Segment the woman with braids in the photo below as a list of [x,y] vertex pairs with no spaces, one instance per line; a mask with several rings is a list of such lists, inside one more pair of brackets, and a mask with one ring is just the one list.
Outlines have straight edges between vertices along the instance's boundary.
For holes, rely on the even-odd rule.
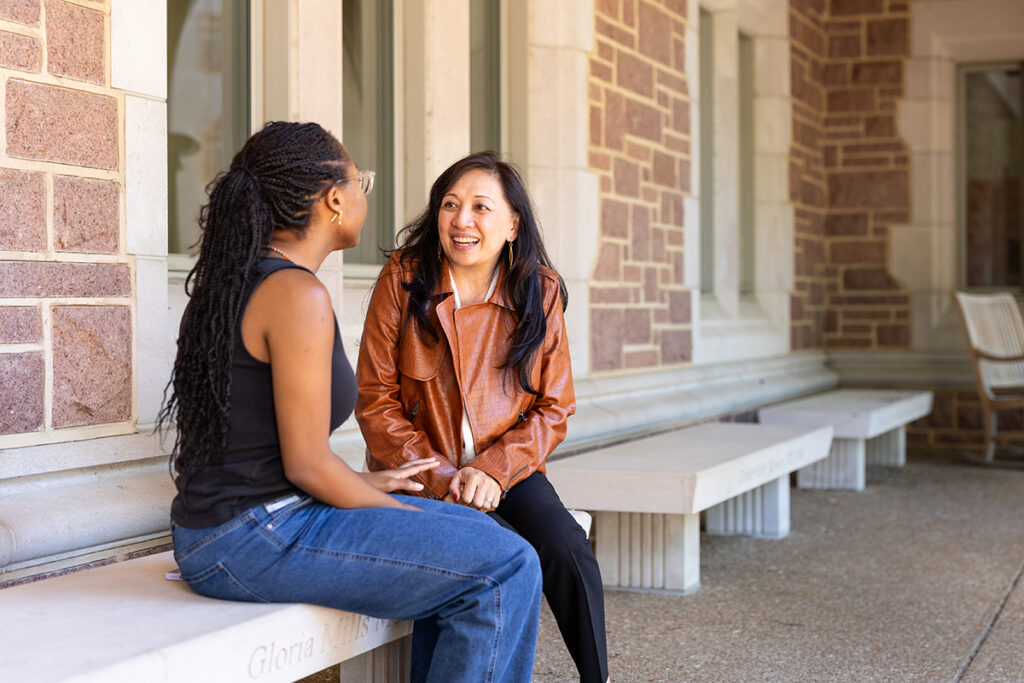
[[411,479],[438,466],[428,458],[409,459],[404,468],[357,474],[329,450],[328,436],[351,412],[356,399],[355,377],[343,351],[328,292],[313,274],[330,252],[358,244],[374,173],[358,170],[340,143],[317,124],[274,122],[252,136],[210,188],[209,202],[200,215],[202,234],[198,260],[187,281],[190,297],[182,322],[169,398],[161,412],[161,424],[178,423],[173,462],[178,492],[171,509],[174,553],[183,577],[198,594],[230,600],[306,602],[382,617],[414,620],[412,681],[530,681],[540,601],[540,572],[535,552],[527,543],[480,512],[427,499],[390,494],[394,491],[418,492],[423,486]]
[[360,394],[355,412],[367,445],[367,468],[380,473],[433,457],[441,464],[413,475],[423,486],[417,494],[486,512],[527,539],[540,554],[544,592],[583,682],[608,679],[602,584],[598,567],[583,531],[562,504],[544,474],[544,461],[565,436],[567,419],[576,408],[563,313],[567,294],[560,276],[551,268],[523,181],[514,167],[489,152],[466,156],[444,171],[432,186],[426,211],[399,234],[400,248],[392,253],[373,289],[356,367]]

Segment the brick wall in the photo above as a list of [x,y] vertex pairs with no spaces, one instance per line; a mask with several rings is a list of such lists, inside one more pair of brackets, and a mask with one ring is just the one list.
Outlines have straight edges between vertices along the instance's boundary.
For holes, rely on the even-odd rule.
[[0,446],[76,437],[70,428],[115,423],[127,423],[133,416],[132,337],[132,263],[125,251],[122,223],[123,165],[120,144],[124,101],[110,86],[109,44],[110,2],[54,0],[0,0],[0,129],[3,135],[0,151]]
[[595,52],[591,55],[588,85],[589,115],[589,166],[600,177],[600,251],[591,282],[591,369],[596,372],[654,367],[688,362],[691,356],[690,293],[683,285],[683,197],[690,191],[690,101],[685,69],[686,0],[595,0]]
[[794,290],[791,296],[791,349],[798,350],[821,347],[827,315],[825,304],[825,290],[827,277],[834,274],[826,260],[825,220],[827,212],[827,189],[822,145],[825,93],[823,79],[826,50],[826,38],[822,16],[827,0],[790,0],[790,22],[791,86],[793,110],[789,176],[790,200],[794,206]]
[[828,348],[907,348],[911,345],[909,294],[888,270],[890,225],[909,222],[909,154],[896,126],[896,102],[904,93],[904,63],[909,52],[909,12],[906,0],[791,0],[791,35],[793,44],[794,142],[791,158],[791,195],[798,204],[796,292],[793,297],[792,348],[799,349],[820,346]]

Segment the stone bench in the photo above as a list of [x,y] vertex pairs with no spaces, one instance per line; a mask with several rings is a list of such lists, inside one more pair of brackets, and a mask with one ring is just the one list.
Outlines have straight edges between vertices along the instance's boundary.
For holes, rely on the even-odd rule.
[[175,569],[174,557],[168,552],[0,590],[0,611],[6,626],[0,642],[0,679],[7,681],[106,683],[113,681],[215,681],[225,683],[236,681],[285,682],[297,679],[342,662],[342,681],[407,681],[411,622],[382,619],[306,604],[260,604],[214,600],[194,594],[184,582],[164,580],[164,572]]
[[781,403],[759,410],[759,421],[765,424],[813,426],[831,425],[835,430],[830,455],[825,459],[799,471],[797,478],[799,488],[862,490],[865,486],[865,468],[867,463],[899,467],[906,463],[906,424],[930,414],[932,406],[932,393],[928,391],[841,389]]
[[772,538],[784,537],[789,531],[789,474],[827,456],[833,429],[730,423],[707,423],[605,447],[589,452],[549,461],[546,474],[566,506],[594,512],[595,550],[605,584],[611,587],[686,592],[699,588],[700,513],[706,510],[707,533],[741,534]]

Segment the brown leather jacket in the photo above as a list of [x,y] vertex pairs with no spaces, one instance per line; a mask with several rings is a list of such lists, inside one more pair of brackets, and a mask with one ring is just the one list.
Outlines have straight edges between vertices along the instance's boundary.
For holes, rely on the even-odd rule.
[[409,298],[401,283],[412,280],[412,272],[402,268],[396,252],[384,266],[372,294],[358,355],[357,376],[359,391],[356,414],[367,448],[367,465],[372,471],[394,468],[413,459],[438,456],[442,465],[416,478],[426,486],[422,494],[443,499],[463,453],[461,428],[463,395],[477,455],[470,465],[494,477],[505,491],[537,470],[544,472],[544,461],[565,436],[567,419],[576,409],[568,345],[557,277],[553,270],[541,266],[547,333],[536,354],[530,378],[539,396],[525,392],[501,367],[507,356],[513,315],[502,294],[503,268],[491,299],[455,311],[447,265],[443,265],[437,293],[430,299],[428,315],[441,337],[433,346],[424,342],[414,321],[405,326]]

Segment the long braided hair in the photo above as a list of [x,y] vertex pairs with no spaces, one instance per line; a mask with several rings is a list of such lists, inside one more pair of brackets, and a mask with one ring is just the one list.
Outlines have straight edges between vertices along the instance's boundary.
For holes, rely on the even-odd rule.
[[229,166],[208,185],[209,201],[200,211],[199,224],[202,231],[198,260],[184,284],[190,299],[182,319],[175,362],[158,418],[159,430],[176,421],[177,429],[172,457],[173,470],[179,473],[194,471],[223,457],[229,430],[232,356],[239,330],[242,303],[255,268],[276,230],[289,230],[302,236],[308,227],[314,204],[335,181],[348,176],[352,161],[340,143],[316,123],[270,122],[248,139]]
[[[429,320],[428,306],[440,277],[438,218],[444,197],[455,183],[467,172],[477,169],[486,171],[499,181],[506,201],[519,218],[517,238],[514,243],[514,262],[512,266],[503,265],[508,271],[503,283],[503,293],[513,309],[515,326],[511,332],[509,353],[501,367],[515,377],[524,391],[537,395],[538,391],[531,385],[530,375],[535,355],[546,335],[546,320],[543,308],[543,292],[538,274],[538,265],[552,268],[524,181],[513,165],[500,159],[493,150],[468,155],[453,164],[436,179],[431,188],[427,207],[422,214],[400,231],[398,239],[401,264],[415,273],[413,279],[403,286],[409,294],[411,311],[421,338],[427,343],[438,343],[440,335]],[[568,297],[564,282],[559,274],[558,278],[563,311],[567,305]]]

